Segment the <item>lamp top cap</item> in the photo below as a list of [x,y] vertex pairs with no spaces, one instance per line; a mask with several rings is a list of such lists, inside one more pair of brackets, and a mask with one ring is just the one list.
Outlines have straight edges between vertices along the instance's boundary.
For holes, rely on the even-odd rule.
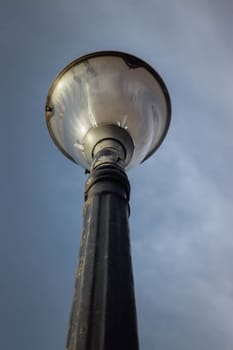
[[130,169],[145,160],[153,154],[163,141],[169,127],[171,116],[171,107],[170,98],[164,82],[157,72],[147,63],[133,55],[115,51],[100,51],[80,57],[65,67],[58,75],[50,87],[46,102],[46,121],[49,132],[53,140],[60,150],[71,160],[85,168],[90,170],[92,150],[97,143],[105,139],[115,139],[122,144],[126,152],[126,169]]

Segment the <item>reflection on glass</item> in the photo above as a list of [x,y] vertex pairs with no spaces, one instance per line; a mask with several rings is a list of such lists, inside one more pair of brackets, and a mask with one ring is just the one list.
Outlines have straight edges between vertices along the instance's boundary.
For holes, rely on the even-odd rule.
[[89,129],[105,124],[113,124],[124,128],[130,135],[134,143],[134,154],[127,168],[132,168],[149,156],[159,145],[165,135],[170,119],[170,104],[166,89],[161,80],[156,78],[144,65],[130,67],[122,57],[113,55],[93,56],[70,66],[52,86],[48,97],[47,104],[51,110],[47,120],[50,131],[58,146],[64,151],[76,162],[85,168],[89,168],[83,149],[83,141]]

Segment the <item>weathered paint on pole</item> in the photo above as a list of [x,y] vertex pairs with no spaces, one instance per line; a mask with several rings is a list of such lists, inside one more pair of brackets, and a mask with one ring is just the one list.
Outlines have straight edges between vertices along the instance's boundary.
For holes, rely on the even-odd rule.
[[105,165],[93,170],[86,183],[83,217],[83,229],[78,269],[76,277],[74,294],[66,350],[139,350],[138,341],[134,289],[130,248],[128,217],[129,217],[129,198],[130,186],[125,172],[117,166]]

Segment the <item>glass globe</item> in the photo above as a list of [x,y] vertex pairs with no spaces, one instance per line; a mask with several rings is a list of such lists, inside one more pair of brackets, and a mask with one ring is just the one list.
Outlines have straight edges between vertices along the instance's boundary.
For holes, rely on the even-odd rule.
[[[85,152],[85,139],[92,129],[114,125],[124,130],[123,135],[130,135],[133,145],[133,151],[125,166],[127,170],[146,160],[159,147],[165,136],[169,126],[171,114],[171,107],[169,95],[165,85],[158,73],[142,60],[126,53],[109,51],[105,52],[98,52],[81,57],[70,64],[57,76],[49,91],[46,103],[46,120],[49,131],[55,143],[66,156],[88,170],[91,165],[91,160]],[[107,134],[101,137],[108,138],[113,137]],[[127,151],[127,141],[125,146]]]

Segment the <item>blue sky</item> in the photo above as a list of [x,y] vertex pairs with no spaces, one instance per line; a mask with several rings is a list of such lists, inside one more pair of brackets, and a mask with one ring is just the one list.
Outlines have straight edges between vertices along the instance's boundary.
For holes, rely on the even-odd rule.
[[128,173],[132,187],[130,224],[141,350],[182,350],[231,350],[233,346],[232,324],[233,320],[233,238],[232,234],[233,220],[232,160],[233,146],[232,136],[233,84],[233,3],[229,0],[168,1],[106,0],[63,0],[19,1],[2,1],[0,16],[0,48],[1,148],[0,202],[1,222],[0,269],[0,348],[6,350],[51,350],[63,349],[65,344],[82,223],[83,187],[85,180],[83,170],[66,159],[54,146],[47,132],[44,115],[44,105],[49,86],[57,73],[67,64],[78,56],[97,50],[121,50],[137,55],[148,62],[161,74],[170,92],[173,110],[171,127],[165,141],[154,156],[137,168]]

